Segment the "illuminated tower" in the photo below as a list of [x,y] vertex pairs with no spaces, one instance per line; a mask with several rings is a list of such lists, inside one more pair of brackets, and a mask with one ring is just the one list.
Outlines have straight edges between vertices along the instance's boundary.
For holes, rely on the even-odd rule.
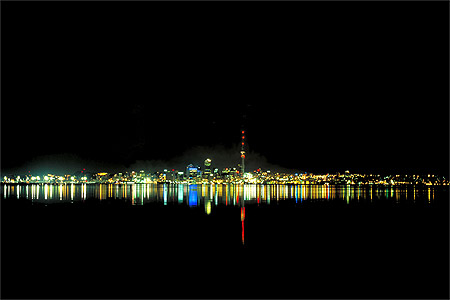
[[207,178],[211,173],[211,161],[212,163],[211,159],[207,158],[204,162],[205,169],[204,174]]
[[245,135],[244,137],[245,132],[246,131],[242,130],[242,135],[241,152],[241,176],[244,176],[245,168],[245,149],[244,151],[245,143]]

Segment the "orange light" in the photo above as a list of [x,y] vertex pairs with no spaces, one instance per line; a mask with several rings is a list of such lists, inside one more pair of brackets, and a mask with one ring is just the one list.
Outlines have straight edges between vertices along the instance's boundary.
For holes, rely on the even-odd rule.
[[242,134],[244,134],[244,131],[242,131]]
[[245,136],[242,136],[242,139],[245,139]]

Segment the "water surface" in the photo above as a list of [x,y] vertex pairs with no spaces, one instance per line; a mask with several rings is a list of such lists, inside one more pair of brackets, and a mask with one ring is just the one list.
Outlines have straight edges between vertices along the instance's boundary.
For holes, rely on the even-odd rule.
[[183,185],[145,184],[123,185],[2,185],[2,298],[195,298],[360,298],[448,298],[449,267],[448,187],[405,187],[290,185]]
[[432,186],[391,186],[381,187],[377,186],[333,185],[256,185],[244,184],[240,185],[224,184],[197,185],[177,184],[130,184],[126,185],[114,184],[68,184],[54,185],[46,184],[12,185],[2,185],[2,192],[3,198],[25,198],[34,202],[45,203],[77,202],[92,198],[100,200],[113,199],[118,199],[131,202],[132,205],[142,205],[146,203],[160,203],[164,205],[183,204],[193,206],[209,204],[216,205],[222,204],[229,205],[238,205],[242,200],[249,204],[269,204],[273,201],[294,200],[298,205],[305,201],[325,201],[342,200],[347,202],[372,201],[384,199],[392,200],[396,203],[403,201],[424,201],[429,204],[435,201],[435,190],[446,190],[448,187]]

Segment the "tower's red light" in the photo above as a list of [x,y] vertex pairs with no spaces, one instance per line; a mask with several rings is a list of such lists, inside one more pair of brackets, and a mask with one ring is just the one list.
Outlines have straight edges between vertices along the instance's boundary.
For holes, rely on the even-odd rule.
[[244,134],[244,131],[242,131],[242,134]]
[[240,222],[242,223],[242,242],[244,245],[244,221]]

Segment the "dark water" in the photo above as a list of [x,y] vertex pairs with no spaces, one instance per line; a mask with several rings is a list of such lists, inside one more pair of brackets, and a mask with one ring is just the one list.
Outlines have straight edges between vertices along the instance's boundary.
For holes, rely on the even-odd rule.
[[2,192],[3,198],[23,198],[31,200],[32,202],[49,204],[78,202],[93,198],[100,200],[120,199],[135,205],[141,205],[149,203],[161,203],[165,205],[184,204],[191,206],[204,205],[210,208],[219,204],[232,205],[240,204],[240,200],[245,200],[245,204],[270,204],[270,201],[276,201],[295,198],[296,204],[300,204],[305,200],[321,200],[325,201],[342,200],[347,202],[382,199],[392,199],[397,203],[401,200],[406,200],[413,203],[424,200],[429,203],[433,202],[435,191],[441,187],[431,186],[422,187],[390,186],[383,187],[371,186],[360,186],[344,185],[340,186],[328,185],[258,185],[254,184],[244,185],[219,184],[203,185],[171,184],[128,184],[123,185],[109,184],[61,184],[57,185],[47,184],[8,184],[2,186]]
[[449,266],[448,187],[416,188],[370,188],[306,186],[182,186],[171,185],[100,186],[29,186],[2,186],[2,298],[448,298]]

